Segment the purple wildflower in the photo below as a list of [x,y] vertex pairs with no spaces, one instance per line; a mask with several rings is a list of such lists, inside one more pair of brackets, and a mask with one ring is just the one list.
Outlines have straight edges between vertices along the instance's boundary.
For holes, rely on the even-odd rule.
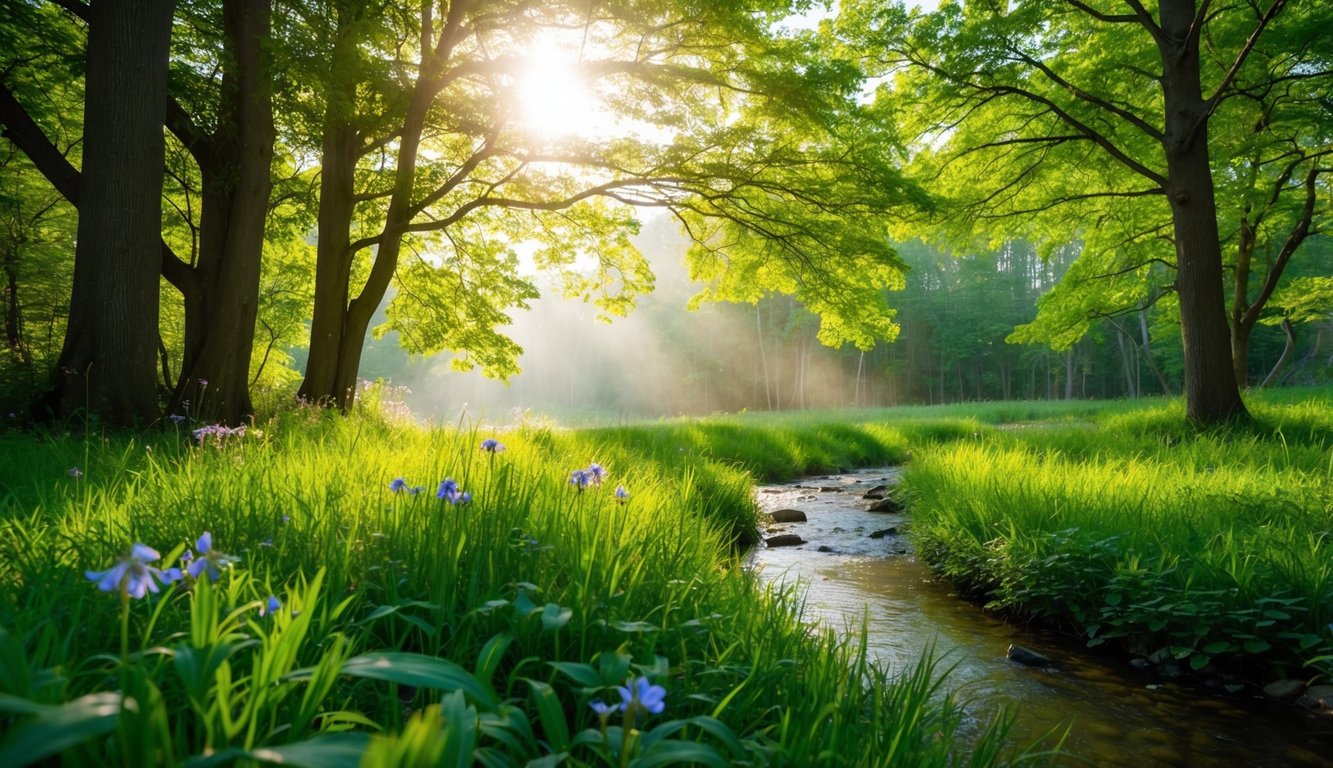
[[471,501],[471,494],[466,492],[462,492],[457,482],[447,477],[441,484],[437,494],[437,498],[447,501],[451,504],[455,505],[466,504]]
[[212,545],[211,533],[206,531],[199,538],[196,543],[198,558],[191,557],[187,566],[187,573],[194,579],[198,579],[206,571],[211,582],[219,579],[223,568],[227,568],[239,560],[237,558],[215,550]]
[[68,475],[73,478],[80,478],[83,474],[79,467],[75,466],[68,469],[67,472]]
[[281,609],[282,605],[276,596],[270,594],[265,605],[260,607],[259,612],[261,617],[268,615],[275,615]]
[[408,486],[404,478],[399,477],[394,479],[389,485],[389,490],[395,493],[400,493],[407,490]]
[[97,584],[99,590],[106,592],[119,591],[125,598],[140,599],[150,592],[156,593],[160,591],[159,584],[168,585],[182,577],[179,569],[175,568],[161,570],[147,564],[160,559],[160,554],[155,550],[140,543],[135,543],[132,547],[130,553],[111,568],[101,572],[85,571],[85,577]]
[[627,502],[629,498],[629,494],[623,485],[617,487],[614,495],[618,502],[623,504]]
[[590,482],[594,485],[600,486],[607,473],[605,469],[599,464],[595,463],[591,463],[588,468],[584,471]]
[[622,700],[619,710],[628,712],[632,716],[641,711],[645,711],[651,714],[660,714],[665,708],[664,698],[668,692],[663,687],[651,684],[647,677],[640,677],[628,686],[621,686],[617,688]]
[[498,442],[496,439],[489,438],[481,442],[481,449],[492,454],[502,452],[506,449],[504,445]]
[[590,479],[585,470],[579,469],[572,472],[569,481],[570,484],[575,486],[580,492],[589,485]]

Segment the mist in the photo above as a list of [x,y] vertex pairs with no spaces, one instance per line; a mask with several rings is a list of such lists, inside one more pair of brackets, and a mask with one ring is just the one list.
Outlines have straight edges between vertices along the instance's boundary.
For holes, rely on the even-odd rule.
[[[451,354],[367,366],[365,374],[407,387],[406,402],[416,416],[433,421],[454,419],[463,411],[474,420],[511,421],[516,410],[529,415],[599,421],[734,411],[846,406],[869,396],[864,382],[857,382],[858,353],[826,349],[814,339],[819,320],[788,297],[775,296],[754,305],[714,304],[690,312],[685,305],[696,289],[688,280],[684,259],[690,243],[667,217],[648,218],[635,242],[649,260],[658,280],[655,292],[639,298],[635,311],[610,323],[599,320],[595,308],[577,300],[564,299],[541,283],[543,295],[527,312],[517,312],[505,331],[525,350],[520,359],[521,373],[506,383],[487,378],[478,371],[458,372],[450,366]],[[392,333],[373,345],[397,344]]]

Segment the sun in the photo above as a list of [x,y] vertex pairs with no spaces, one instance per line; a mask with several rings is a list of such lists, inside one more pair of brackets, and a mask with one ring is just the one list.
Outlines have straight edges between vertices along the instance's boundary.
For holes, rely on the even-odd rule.
[[605,116],[599,109],[588,82],[580,75],[575,53],[548,45],[532,48],[525,57],[527,61],[517,77],[516,88],[524,128],[536,137],[551,140],[571,137],[592,138],[605,123]]

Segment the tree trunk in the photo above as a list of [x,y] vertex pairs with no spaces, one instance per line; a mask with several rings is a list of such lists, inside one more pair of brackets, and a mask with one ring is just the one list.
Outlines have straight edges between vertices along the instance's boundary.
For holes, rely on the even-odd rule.
[[1224,301],[1222,263],[1207,137],[1208,107],[1202,96],[1198,38],[1192,29],[1196,9],[1193,0],[1165,0],[1160,4],[1165,122],[1164,146],[1167,165],[1166,193],[1171,207],[1177,260],[1177,279],[1183,348],[1187,418],[1195,424],[1206,425],[1248,419],[1234,373]]
[[184,353],[180,375],[174,390],[172,409],[189,412],[207,420],[231,424],[245,422],[254,411],[249,393],[249,372],[254,342],[265,226],[272,183],[271,166],[275,133],[269,72],[264,51],[270,36],[271,0],[226,0],[223,5],[224,61],[227,67],[221,83],[219,128],[195,156],[200,160],[203,194],[200,222],[200,249],[194,291],[184,291],[186,315]]
[[19,242],[11,242],[7,244],[3,264],[3,270],[5,277],[5,344],[17,357],[23,368],[32,368],[31,353],[23,337],[21,303],[19,297],[19,286],[17,270]]
[[156,391],[156,354],[160,271],[162,266],[160,206],[164,159],[163,129],[173,3],[168,0],[98,0],[90,9],[84,125],[83,166],[78,192],[80,208],[69,323],[52,387],[40,406],[56,417],[67,417],[85,409],[109,424],[126,425],[154,420],[159,412]]
[[1290,320],[1284,317],[1280,324],[1286,336],[1286,343],[1282,354],[1269,373],[1260,385],[1260,388],[1265,388],[1279,381],[1279,375],[1287,365],[1294,353],[1296,345],[1296,335]]

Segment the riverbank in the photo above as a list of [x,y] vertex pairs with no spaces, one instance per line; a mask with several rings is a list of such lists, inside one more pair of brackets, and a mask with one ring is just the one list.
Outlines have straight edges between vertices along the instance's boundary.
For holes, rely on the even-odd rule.
[[[458,764],[618,764],[803,765],[815,760],[857,765],[947,765],[959,757],[953,737],[963,714],[938,692],[942,680],[929,658],[905,670],[872,665],[860,644],[803,625],[791,594],[768,594],[738,563],[735,544],[757,518],[742,446],[788,464],[793,450],[812,462],[853,460],[848,445],[892,451],[907,440],[871,430],[803,427],[739,428],[730,423],[647,425],[627,432],[565,431],[533,423],[500,430],[422,428],[368,413],[345,419],[300,409],[237,434],[213,431],[196,440],[189,426],[136,436],[0,435],[0,764],[17,767],[57,756],[64,765],[221,765],[240,759],[323,768],[449,758]],[[994,729],[970,750],[977,765],[996,764],[1014,757]]]

